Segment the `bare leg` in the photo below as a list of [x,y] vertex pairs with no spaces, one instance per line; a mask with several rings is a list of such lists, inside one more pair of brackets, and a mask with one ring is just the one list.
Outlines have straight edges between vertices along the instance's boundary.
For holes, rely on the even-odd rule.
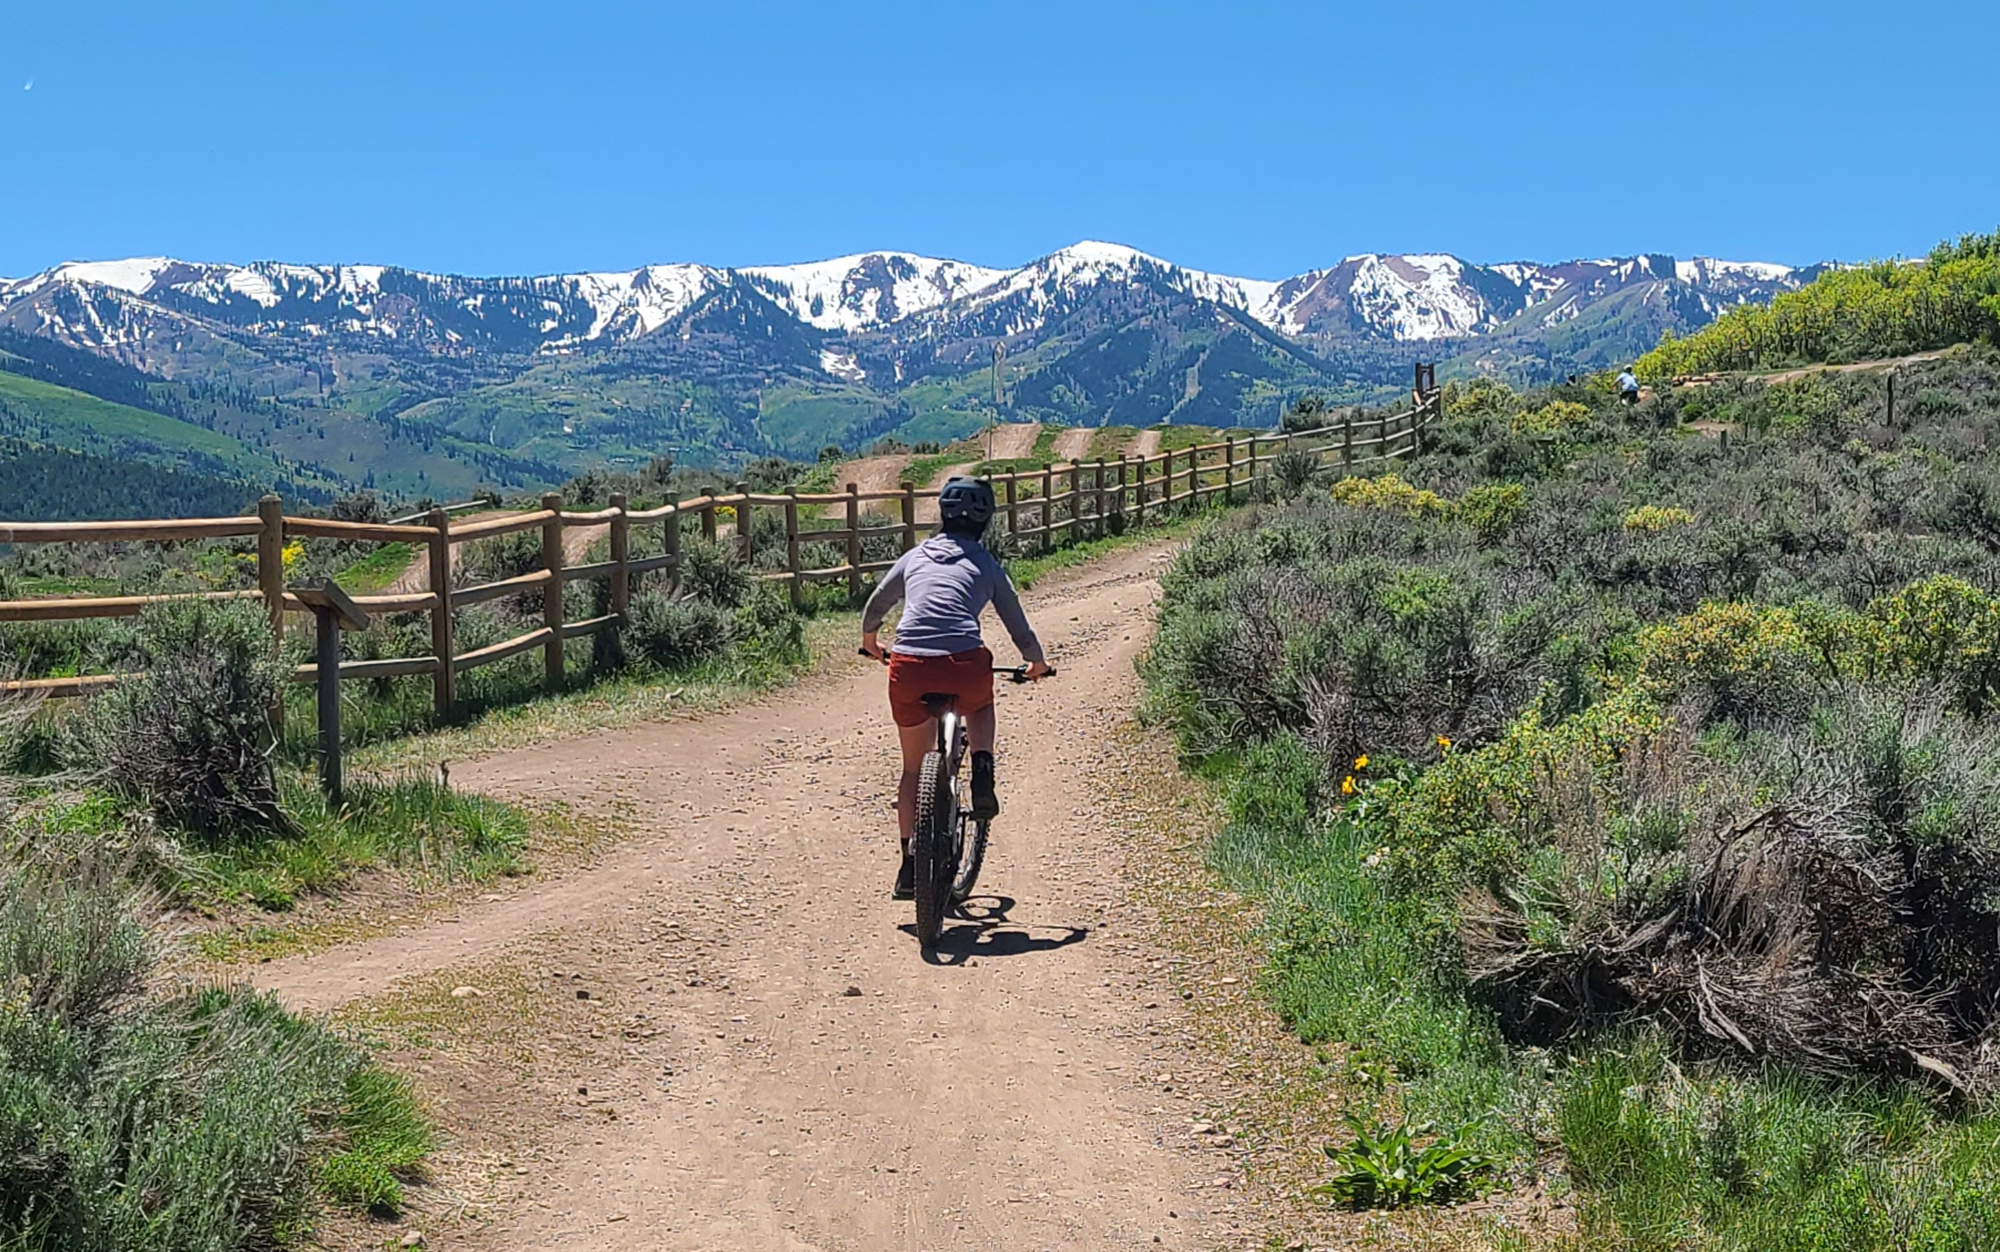
[[902,770],[899,781],[897,807],[899,836],[903,846],[907,847],[914,834],[915,814],[920,772],[924,756],[934,747],[937,733],[935,720],[931,720],[918,727],[897,726],[902,759]]
[[997,736],[997,705],[989,706],[967,715],[966,719],[969,749],[974,752],[994,752]]

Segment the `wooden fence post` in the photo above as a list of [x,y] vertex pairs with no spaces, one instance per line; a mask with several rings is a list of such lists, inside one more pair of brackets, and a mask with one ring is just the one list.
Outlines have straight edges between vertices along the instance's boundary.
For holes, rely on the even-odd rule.
[[1045,460],[1042,464],[1042,552],[1054,552],[1056,548],[1056,466]]
[[622,621],[627,615],[630,599],[628,498],[624,492],[613,492],[609,498],[610,507],[616,511],[610,523],[609,535],[611,560],[613,564],[610,593],[611,609]]
[[1094,506],[1096,514],[1094,531],[1097,538],[1102,539],[1108,534],[1106,464],[1105,458],[1098,457],[1094,467]]
[[1133,525],[1137,526],[1143,523],[1147,498],[1147,470],[1149,458],[1142,454],[1137,460],[1136,475],[1136,490],[1133,511]]
[[282,500],[277,494],[266,494],[259,500],[258,513],[262,528],[258,536],[258,569],[259,585],[269,621],[274,656],[282,642],[284,623],[284,572],[283,568],[284,524]]
[[1342,457],[1343,473],[1350,471],[1353,463],[1353,437],[1354,411],[1350,409],[1345,418],[1343,426]]
[[1081,476],[1082,464],[1079,460],[1072,459],[1070,471],[1070,519],[1068,531],[1068,542],[1073,545],[1080,542],[1084,532],[1082,526],[1082,480]]
[[903,494],[900,502],[903,531],[901,538],[901,550],[906,553],[917,545],[917,535],[915,483],[905,480],[899,485]]
[[433,532],[428,542],[428,558],[430,586],[437,599],[431,611],[432,650],[439,667],[433,676],[434,711],[441,717],[449,715],[456,703],[455,636],[452,597],[450,515],[442,508],[433,508],[426,518]]
[[[268,619],[273,657],[281,657],[284,627],[285,585],[283,565],[284,523],[282,500],[277,494],[267,494],[259,499],[258,511],[261,527],[258,536],[258,580]],[[274,741],[282,742],[284,731],[284,701],[281,693],[273,702],[268,714],[268,722]]]
[[551,633],[544,645],[545,684],[551,689],[560,688],[564,675],[564,641],[561,635],[564,618],[563,600],[564,530],[560,512],[563,500],[559,493],[547,493],[542,498],[542,508],[555,514],[543,524],[543,560],[550,577],[543,590],[544,627]]
[[1129,461],[1128,454],[1121,452],[1118,459],[1118,468],[1115,493],[1115,514],[1122,526],[1127,520],[1126,516],[1128,509],[1128,485]]
[[667,503],[670,509],[663,517],[663,533],[662,537],[663,555],[672,558],[665,568],[667,590],[670,595],[677,594],[682,581],[681,556],[682,549],[681,518],[679,510],[679,492],[669,492]]
[[1017,474],[1009,471],[1004,480],[1005,492],[1005,504],[1009,539],[1018,537],[1019,521]]
[[702,511],[702,534],[705,541],[711,543],[717,542],[718,534],[717,511],[713,500],[722,492],[718,486],[703,487],[703,494],[710,501]]
[[753,531],[754,527],[753,507],[749,499],[749,483],[740,481],[735,488],[736,493],[745,497],[737,506],[737,525],[740,539],[742,560],[746,567],[751,565],[755,556]]
[[848,587],[851,600],[859,601],[862,585],[861,566],[860,508],[858,484],[850,482],[847,486],[846,517],[846,541],[848,572]]
[[785,520],[787,553],[786,557],[791,605],[796,610],[803,606],[803,581],[801,577],[801,546],[797,496],[798,490],[795,485],[786,487]]
[[1237,441],[1229,438],[1224,445],[1224,476],[1223,497],[1225,506],[1232,505],[1234,501],[1234,491],[1236,484],[1236,455]]

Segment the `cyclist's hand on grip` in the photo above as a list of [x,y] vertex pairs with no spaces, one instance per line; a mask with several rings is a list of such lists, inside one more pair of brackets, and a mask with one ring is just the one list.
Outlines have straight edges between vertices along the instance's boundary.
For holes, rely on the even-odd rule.
[[872,659],[886,663],[887,659],[886,652],[882,647],[876,634],[868,633],[862,636],[859,653]]
[[1024,676],[1027,681],[1034,682],[1054,673],[1053,667],[1044,662],[1030,662],[1026,667]]

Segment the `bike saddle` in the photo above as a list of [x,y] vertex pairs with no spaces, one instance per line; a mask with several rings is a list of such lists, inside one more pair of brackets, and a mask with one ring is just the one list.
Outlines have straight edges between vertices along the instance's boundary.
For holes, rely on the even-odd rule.
[[923,702],[934,715],[940,715],[956,703],[956,696],[945,693],[929,693],[922,697]]

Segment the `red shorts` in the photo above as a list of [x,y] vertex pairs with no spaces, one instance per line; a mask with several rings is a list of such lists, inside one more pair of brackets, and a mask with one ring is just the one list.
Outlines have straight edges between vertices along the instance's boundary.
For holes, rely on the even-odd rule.
[[983,647],[947,656],[923,657],[891,653],[888,689],[893,718],[900,727],[922,727],[932,716],[922,697],[932,694],[947,694],[956,697],[958,712],[966,715],[994,704],[993,657],[989,650]]

